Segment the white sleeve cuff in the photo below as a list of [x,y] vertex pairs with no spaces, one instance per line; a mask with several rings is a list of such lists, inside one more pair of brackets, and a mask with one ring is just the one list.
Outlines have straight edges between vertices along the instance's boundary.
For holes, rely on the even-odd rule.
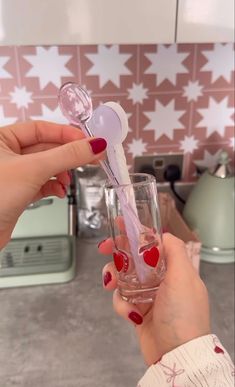
[[158,363],[149,367],[142,379],[139,382],[138,387],[172,387],[176,386],[185,387],[234,387],[234,367],[229,355],[218,339],[215,335],[206,335],[188,342],[183,345],[164,355]]

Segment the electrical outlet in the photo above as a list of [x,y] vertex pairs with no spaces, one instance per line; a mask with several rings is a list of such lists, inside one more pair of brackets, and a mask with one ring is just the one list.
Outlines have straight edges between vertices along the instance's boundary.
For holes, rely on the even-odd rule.
[[179,168],[182,176],[183,164],[183,154],[176,153],[169,154],[148,155],[135,157],[134,162],[134,172],[147,173],[151,174],[155,176],[158,183],[165,182],[164,175],[167,166],[172,165],[177,165]]

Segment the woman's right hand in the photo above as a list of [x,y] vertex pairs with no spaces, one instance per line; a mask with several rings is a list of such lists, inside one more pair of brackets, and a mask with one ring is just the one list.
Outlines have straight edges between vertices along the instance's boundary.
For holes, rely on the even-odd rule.
[[[187,254],[184,242],[170,234],[167,233],[163,235],[163,241],[164,251],[167,263],[167,272],[157,292],[156,298],[154,304],[144,305],[136,305],[125,302],[121,297],[117,289],[117,284],[116,271],[113,263],[107,264],[103,270],[103,278],[105,290],[114,290],[113,297],[113,302],[114,308],[118,314],[127,320],[135,323],[136,331],[140,344],[143,355],[147,364],[151,365],[161,358],[164,354],[185,343],[193,339],[210,333],[210,327],[209,306],[207,289],[194,268]],[[112,253],[113,243],[111,239],[108,239],[99,245],[99,252],[107,255]]]

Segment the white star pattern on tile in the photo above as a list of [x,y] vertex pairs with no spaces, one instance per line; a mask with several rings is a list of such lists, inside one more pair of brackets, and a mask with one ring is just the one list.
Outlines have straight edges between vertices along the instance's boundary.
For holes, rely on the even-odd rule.
[[126,114],[128,122],[128,132],[132,132],[133,130],[134,129],[130,128],[129,124],[129,120],[132,115],[132,113],[126,112]]
[[1,78],[3,79],[7,79],[12,78],[12,76],[9,72],[4,69],[4,67],[7,63],[9,61],[10,57],[7,57],[3,56],[1,57],[0,58],[0,80]]
[[206,127],[207,137],[209,137],[213,132],[217,132],[222,138],[225,134],[225,128],[228,126],[234,126],[234,121],[231,116],[234,112],[233,107],[228,107],[228,97],[226,97],[222,100],[220,102],[216,102],[211,96],[209,99],[209,104],[208,108],[203,108],[197,110],[203,118],[201,120],[195,127]]
[[31,119],[36,120],[45,120],[55,122],[55,123],[68,124],[68,122],[64,116],[63,116],[59,107],[56,107],[54,110],[47,107],[46,105],[42,104],[42,114],[38,116],[31,116]]
[[193,135],[191,136],[185,136],[183,140],[181,141],[180,142],[181,145],[180,148],[181,149],[183,150],[184,154],[189,153],[193,154],[192,153],[198,148],[198,141]]
[[143,104],[144,99],[145,99],[149,98],[147,96],[148,89],[143,87],[143,83],[138,84],[134,83],[133,82],[132,88],[128,89],[127,88],[128,94],[128,99],[131,99],[133,104],[134,104],[138,103]]
[[198,80],[196,81],[189,81],[187,85],[183,87],[184,92],[183,96],[186,97],[188,102],[193,101],[197,101],[199,97],[203,95],[202,91],[203,87],[203,86],[200,85]]
[[32,93],[27,91],[26,88],[27,87],[16,87],[15,85],[14,90],[14,91],[9,93],[11,96],[11,103],[15,103],[18,109],[22,108],[23,107],[28,108],[29,103],[33,102],[32,101],[32,97],[31,99]]
[[229,146],[233,148],[234,151],[235,149],[235,137],[231,137],[229,140]]
[[38,77],[41,89],[45,88],[50,82],[59,88],[61,85],[61,78],[71,76],[72,74],[70,70],[66,66],[72,55],[59,54],[58,47],[53,46],[48,48],[40,47],[36,47],[36,55],[25,55],[24,57],[33,67],[27,72],[26,77]]
[[107,47],[103,45],[99,45],[97,53],[86,54],[86,56],[94,65],[88,70],[87,75],[95,75],[99,77],[99,84],[101,88],[109,81],[118,87],[120,87],[120,77],[123,75],[127,75],[131,74],[130,70],[124,65],[131,56],[130,54],[119,53],[119,45],[114,45],[110,47]]
[[3,126],[5,126],[15,123],[17,119],[17,117],[7,117],[4,115],[3,106],[0,105],[0,127]]
[[212,154],[206,150],[205,150],[203,159],[193,161],[196,166],[210,168],[215,167],[218,162],[219,156],[221,152],[221,149],[220,149],[214,154]]
[[234,54],[233,43],[229,43],[225,44],[215,43],[214,45],[214,49],[207,51],[203,51],[203,55],[207,58],[208,62],[202,67],[201,71],[212,71],[212,82],[214,82],[222,76],[227,82],[230,82],[231,78],[232,71],[234,70]]
[[210,157],[219,149],[226,149],[232,159],[234,151],[234,123],[232,93],[234,89],[233,59],[234,43],[212,44],[172,45],[94,45],[72,46],[66,45],[19,47],[21,46],[0,47],[0,126],[10,124],[26,118],[44,119],[61,123],[67,123],[57,106],[58,87],[64,82],[79,79],[82,85],[88,88],[94,103],[94,108],[110,100],[120,103],[125,108],[129,123],[128,137],[124,143],[128,164],[133,172],[133,158],[140,154],[147,155],[154,149],[159,152],[164,149],[169,152],[178,150],[186,155],[183,179],[189,180],[196,169],[190,167],[194,159],[203,159],[206,149]]
[[128,144],[128,152],[131,153],[133,158],[137,156],[142,156],[145,151],[146,151],[147,144],[141,139],[140,138],[138,139],[133,138],[131,143]]
[[155,102],[155,110],[150,112],[144,112],[150,121],[144,128],[143,130],[154,130],[154,134],[155,140],[159,139],[162,135],[166,135],[169,139],[173,140],[174,130],[179,129],[184,129],[183,124],[179,120],[186,111],[179,111],[175,110],[174,100],[172,100],[165,106],[158,101]]
[[151,64],[145,72],[147,74],[155,74],[156,76],[157,86],[167,78],[172,84],[176,85],[177,74],[184,73],[188,73],[187,68],[181,63],[188,57],[189,53],[181,53],[177,52],[177,45],[174,44],[168,47],[161,45],[157,45],[157,53],[149,53],[144,55],[150,60]]

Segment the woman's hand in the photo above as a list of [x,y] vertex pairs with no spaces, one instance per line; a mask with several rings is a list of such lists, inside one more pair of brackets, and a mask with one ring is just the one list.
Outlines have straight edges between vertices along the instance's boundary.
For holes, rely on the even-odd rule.
[[66,188],[70,182],[70,177],[67,171],[84,164],[93,162],[102,157],[102,153],[106,147],[106,143],[104,139],[86,139],[80,130],[73,127],[40,121],[23,123],[0,128],[0,249],[7,243],[19,216],[29,204],[42,198],[53,195],[63,198],[66,193]]
[[[135,305],[123,301],[117,289],[116,271],[113,263],[107,264],[103,270],[103,280],[105,289],[110,290],[114,290],[113,299],[114,308],[119,315],[129,321],[132,320],[135,324],[137,334],[143,355],[147,364],[150,365],[159,360],[164,354],[185,343],[193,339],[210,333],[209,305],[207,291],[206,287],[193,267],[191,262],[188,258],[184,243],[182,241],[170,234],[163,234],[163,243],[164,251],[167,263],[167,272],[157,292],[156,298],[154,303],[149,305]],[[99,251],[104,254],[112,254],[113,243],[110,238],[99,245]]]

